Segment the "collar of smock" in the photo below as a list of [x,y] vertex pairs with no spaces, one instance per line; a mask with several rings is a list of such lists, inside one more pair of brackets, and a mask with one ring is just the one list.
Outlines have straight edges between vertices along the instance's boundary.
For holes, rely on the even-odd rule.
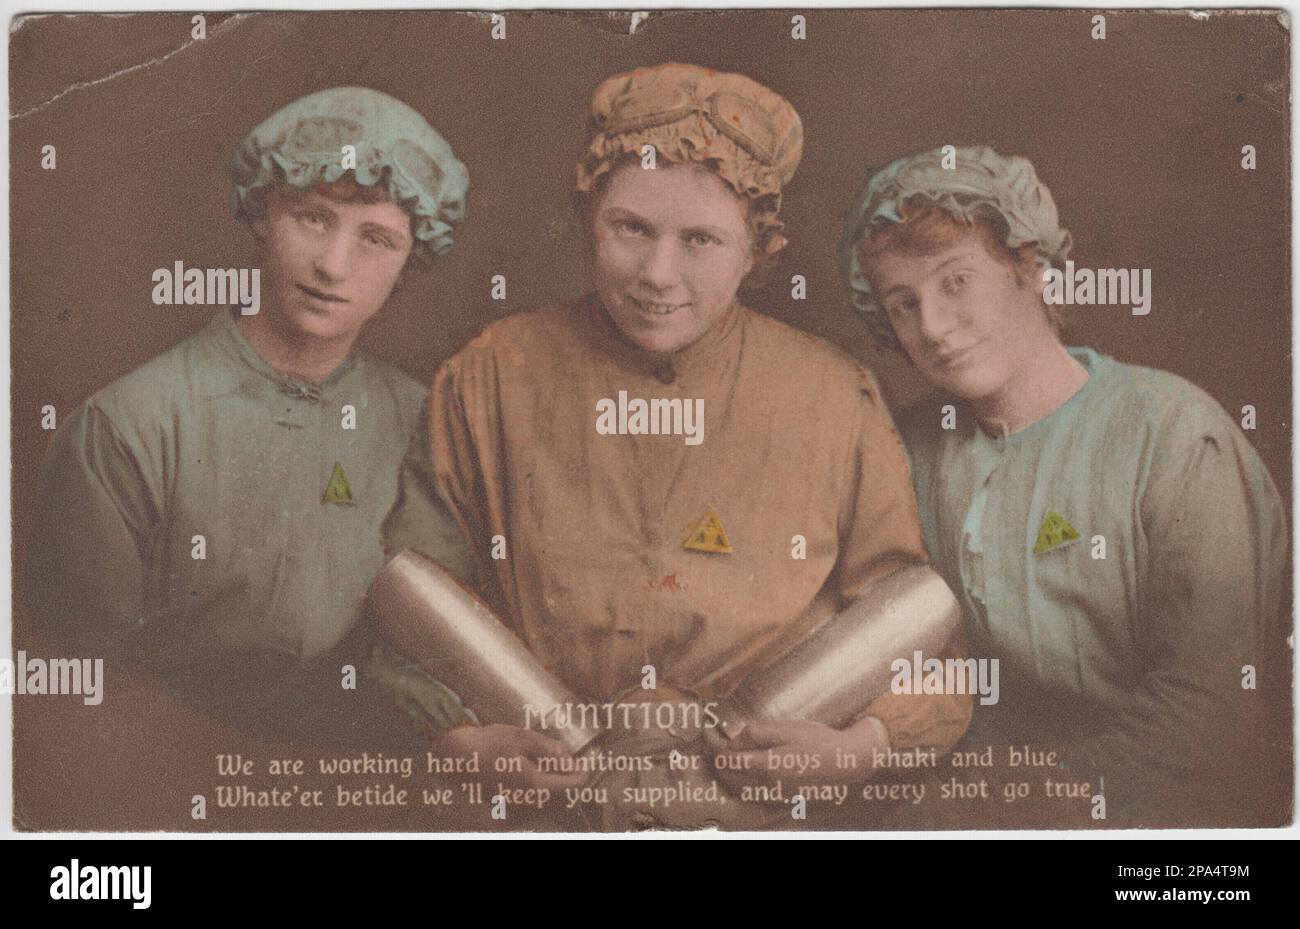
[[602,350],[613,356],[620,367],[631,369],[655,378],[666,384],[674,383],[678,378],[709,368],[725,349],[739,337],[744,309],[735,300],[697,341],[679,351],[668,353],[648,352],[629,342],[619,330],[597,296],[591,293],[582,302],[590,323],[589,330]]
[[1086,397],[1091,393],[1098,378],[1105,376],[1112,363],[1110,358],[1086,347],[1066,347],[1067,353],[1084,367],[1090,377],[1066,402],[1043,418],[1008,436],[989,437],[975,419],[974,436],[976,440],[999,451],[1027,443],[1070,421],[1081,407]]
[[216,335],[219,343],[241,363],[288,396],[313,402],[321,402],[357,365],[359,352],[354,348],[343,362],[322,382],[318,384],[292,377],[276,370],[262,358],[244,336],[236,323],[234,312],[222,309],[215,313],[209,325]]

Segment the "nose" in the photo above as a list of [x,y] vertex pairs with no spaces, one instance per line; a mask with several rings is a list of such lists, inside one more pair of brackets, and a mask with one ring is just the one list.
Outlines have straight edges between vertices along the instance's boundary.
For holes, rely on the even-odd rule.
[[956,318],[950,307],[940,300],[929,298],[921,298],[917,312],[919,332],[928,344],[935,346],[942,345],[956,326]]
[[639,276],[642,283],[649,289],[659,292],[667,291],[677,284],[680,278],[679,257],[676,243],[671,236],[661,236],[650,243],[644,254],[639,270]]
[[350,260],[350,250],[347,236],[340,230],[332,230],[325,238],[315,256],[313,266],[316,273],[323,281],[336,282],[346,278]]

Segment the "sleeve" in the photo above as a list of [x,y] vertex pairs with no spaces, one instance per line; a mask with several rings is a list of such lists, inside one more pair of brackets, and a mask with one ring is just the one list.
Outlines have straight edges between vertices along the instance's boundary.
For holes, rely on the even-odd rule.
[[101,410],[89,404],[73,414],[56,433],[48,452],[39,487],[35,532],[30,549],[25,583],[32,620],[43,631],[101,651],[130,654],[126,640],[145,626],[144,558],[161,512],[138,456]]
[[[385,553],[390,559],[410,547],[473,584],[475,576],[474,559],[464,528],[470,518],[454,509],[439,471],[460,475],[459,462],[473,463],[469,432],[448,394],[451,379],[446,366],[441,368],[421,410],[420,420],[413,434],[401,468],[398,499],[383,527]],[[453,691],[384,641],[376,644],[367,661],[365,674],[378,684],[421,735],[431,739],[446,729],[477,722]],[[450,483],[463,507],[466,498],[461,479],[457,478]]]
[[508,513],[509,482],[506,477],[499,373],[491,326],[438,369],[429,397],[429,427],[435,480],[466,541],[473,568],[474,588],[504,622],[510,614],[509,604],[516,602],[510,572],[498,570],[502,563],[491,558],[494,535],[510,535],[497,514]]
[[[837,568],[841,599],[847,603],[868,583],[904,565],[927,562],[907,458],[889,414],[872,379],[864,372],[863,395],[851,453],[848,504],[841,522],[841,556]],[[963,736],[972,715],[973,699],[970,695],[933,693],[901,694],[887,693],[873,700],[864,714],[880,719],[887,731],[891,747],[900,749],[922,746],[948,750]],[[964,657],[964,646],[959,629],[939,659]]]
[[1066,767],[1107,778],[1106,794],[1140,806],[1178,795],[1200,779],[1195,774],[1228,762],[1233,742],[1253,728],[1259,691],[1249,680],[1249,669],[1259,669],[1268,628],[1280,618],[1287,554],[1285,515],[1280,497],[1257,454],[1220,411],[1210,424],[1189,404],[1171,414],[1155,442],[1139,507],[1145,564],[1139,563],[1139,612],[1134,624],[1142,676],[1123,710],[1085,738],[1067,747]]
[[836,568],[840,596],[843,603],[853,599],[863,586],[907,564],[928,563],[905,451],[874,382],[864,370],[861,400],[845,467],[847,477],[846,492],[840,518],[840,556]]
[[[429,398],[428,426],[433,456],[434,478],[445,493],[448,506],[466,539],[481,591],[489,595],[489,602],[501,602],[493,595],[496,579],[486,556],[493,532],[488,515],[492,505],[483,472],[493,464],[489,437],[495,427],[495,375],[490,349],[477,347],[478,339],[444,364],[436,374]],[[497,481],[491,492],[499,494],[502,481]]]
[[469,549],[460,527],[434,474],[433,455],[429,426],[428,398],[422,405],[418,423],[412,435],[401,466],[397,501],[383,524],[383,538],[386,557],[391,558],[410,548],[424,555],[470,583],[473,579],[473,566]]

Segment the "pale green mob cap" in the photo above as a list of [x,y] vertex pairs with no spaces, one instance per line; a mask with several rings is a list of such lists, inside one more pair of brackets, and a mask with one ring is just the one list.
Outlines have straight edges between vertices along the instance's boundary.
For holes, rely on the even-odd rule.
[[416,245],[412,253],[424,261],[446,254],[453,247],[459,225],[464,219],[469,174],[442,136],[414,109],[385,93],[362,87],[336,87],[304,96],[281,108],[252,130],[237,148],[231,161],[235,218],[251,223],[265,212],[264,191],[277,181],[277,167],[286,182],[300,189],[335,181],[353,168],[344,168],[343,146],[355,146],[355,180],[363,186],[385,183],[388,195],[411,214]]
[[947,160],[953,167],[944,167],[944,148],[903,157],[874,173],[856,200],[839,247],[855,308],[862,313],[878,343],[898,348],[897,340],[882,308],[876,300],[859,260],[860,244],[887,224],[901,222],[903,204],[914,196],[924,197],[960,221],[991,220],[1006,226],[1008,245],[1014,249],[1032,242],[1050,266],[1060,266],[1073,246],[1070,233],[1060,225],[1057,209],[1049,190],[1038,178],[1031,162],[1023,157],[1002,155],[989,147],[957,147]]

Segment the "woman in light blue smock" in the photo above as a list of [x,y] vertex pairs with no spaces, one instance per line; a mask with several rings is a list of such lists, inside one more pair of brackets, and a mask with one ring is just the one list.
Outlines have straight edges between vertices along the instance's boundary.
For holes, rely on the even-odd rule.
[[903,350],[937,394],[901,418],[928,547],[939,569],[964,601],[972,653],[1000,662],[1001,693],[996,705],[977,706],[968,744],[1026,744],[1059,750],[1062,768],[1073,779],[1089,778],[1107,800],[1109,821],[1246,822],[1222,800],[1241,795],[1240,768],[1260,765],[1261,745],[1250,740],[1264,715],[1252,676],[1266,648],[1277,646],[1287,546],[1284,510],[1277,489],[1242,430],[1209,395],[1180,377],[1062,344],[1055,305],[1043,299],[1047,269],[1060,268],[1071,246],[1051,196],[1028,161],[981,148],[959,148],[946,162],[942,149],[900,159],[871,177],[850,219],[843,250],[855,299],[879,345]]

